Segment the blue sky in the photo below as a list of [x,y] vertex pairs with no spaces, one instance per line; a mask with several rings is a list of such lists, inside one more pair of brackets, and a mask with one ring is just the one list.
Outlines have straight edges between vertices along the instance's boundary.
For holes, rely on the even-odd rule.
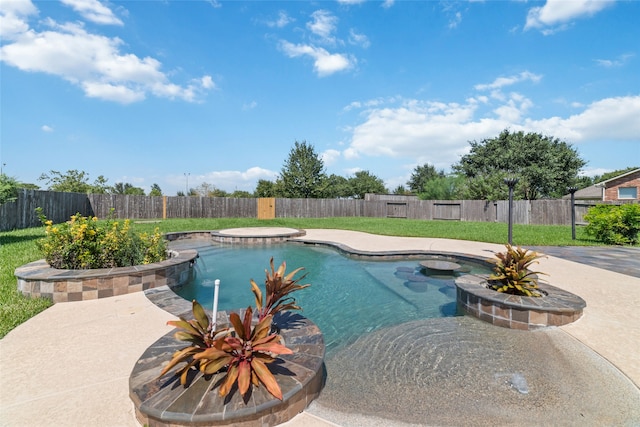
[[48,1],[2,0],[0,5],[0,71],[1,95],[0,162],[5,173],[21,181],[44,185],[38,178],[43,172],[76,169],[88,172],[91,181],[103,174],[111,185],[125,181],[148,190],[156,182],[168,196],[205,182],[227,191],[253,191],[259,179],[275,180],[296,141],[308,141],[323,158],[327,172],[347,177],[362,169],[382,178],[390,190],[405,184],[416,166],[428,163],[446,171],[468,151],[469,141],[495,137],[505,128],[554,136],[572,144],[588,163],[584,171],[588,176],[640,164],[640,1],[551,0],[541,1],[121,1],[77,0]]

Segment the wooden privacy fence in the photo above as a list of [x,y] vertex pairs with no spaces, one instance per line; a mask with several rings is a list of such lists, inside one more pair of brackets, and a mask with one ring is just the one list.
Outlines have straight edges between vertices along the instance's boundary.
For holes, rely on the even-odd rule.
[[87,215],[92,215],[92,208],[89,200],[86,194],[78,193],[72,193],[54,192],[30,190],[20,190],[17,199],[12,202],[8,202],[0,205],[0,231],[6,231],[16,229],[22,229],[41,225],[35,210],[39,207],[43,208],[45,215],[55,223],[63,222],[69,220],[70,216],[78,212]]
[[[364,199],[293,199],[277,198],[273,199],[166,196],[155,197],[149,196],[68,193],[31,190],[21,190],[16,201],[0,204],[0,231],[32,227],[41,225],[34,210],[41,206],[47,217],[57,223],[68,220],[71,215],[78,213],[105,218],[114,210],[116,218],[143,219],[186,218],[312,218],[335,217],[375,217],[486,222],[508,222],[508,201],[456,200],[419,200],[415,197],[371,195]],[[546,200],[514,201],[513,220],[515,224],[571,225],[571,200]],[[576,223],[584,223],[583,216],[591,206],[605,202],[575,201]]]

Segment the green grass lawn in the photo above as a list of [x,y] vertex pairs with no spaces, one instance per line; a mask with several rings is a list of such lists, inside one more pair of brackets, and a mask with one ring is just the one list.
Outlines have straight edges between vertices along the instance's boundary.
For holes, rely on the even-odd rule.
[[[215,230],[228,228],[261,226],[276,227],[344,229],[383,235],[444,238],[479,241],[502,244],[507,242],[508,225],[501,223],[461,222],[457,221],[433,221],[381,218],[358,218],[326,218],[318,219],[282,218],[270,220],[245,219],[241,218],[207,219],[174,219],[155,222],[134,222],[135,229],[141,231],[152,231],[157,226],[161,232],[204,230]],[[5,336],[12,329],[50,306],[50,301],[43,299],[31,299],[23,297],[17,290],[17,282],[13,273],[17,267],[43,257],[36,245],[37,239],[44,237],[44,229],[40,227],[9,232],[0,232],[0,338]],[[555,226],[513,225],[513,244],[523,246],[541,246],[598,245],[599,243],[588,238],[581,227],[577,229],[577,240],[571,240],[571,226]]]

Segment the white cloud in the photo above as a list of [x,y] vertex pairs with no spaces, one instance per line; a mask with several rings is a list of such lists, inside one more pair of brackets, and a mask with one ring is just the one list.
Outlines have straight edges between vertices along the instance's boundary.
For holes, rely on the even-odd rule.
[[352,176],[356,174],[358,172],[362,171],[363,169],[359,167],[354,167],[352,168],[348,168],[344,170],[347,175],[348,176]]
[[499,120],[516,123],[520,122],[522,116],[533,104],[529,99],[517,93],[511,93],[506,103],[493,110]]
[[499,77],[495,79],[492,83],[486,84],[478,84],[474,86],[475,89],[480,91],[492,89],[500,89],[506,86],[508,86],[525,81],[530,81],[534,83],[538,83],[542,77],[541,75],[537,75],[528,71],[525,71],[518,74],[506,77]]
[[458,27],[462,20],[462,15],[460,12],[456,12],[450,20],[448,27],[450,29],[454,29]]
[[249,103],[243,104],[242,109],[246,111],[254,109],[257,107],[258,103],[254,100]]
[[329,150],[324,151],[320,156],[325,166],[329,166],[333,164],[336,160],[340,158],[340,151],[332,149],[327,149]]
[[411,100],[396,108],[377,108],[370,111],[365,121],[354,129],[350,146],[345,152],[345,157],[356,158],[362,155],[374,156],[405,157],[416,159],[428,159],[431,164],[447,164],[466,148],[468,140],[476,138],[480,135],[496,135],[507,124],[495,119],[472,122],[476,108],[476,103],[459,104],[454,103],[426,102]]
[[605,8],[613,4],[614,0],[548,0],[544,6],[531,8],[528,13],[524,30],[532,28],[541,29],[546,34],[550,34],[556,30],[553,29],[564,29],[568,23],[572,20],[586,16],[591,16],[599,12]]
[[612,171],[613,170],[602,168],[590,168],[592,169],[587,169],[580,171],[579,175],[582,176],[586,176],[591,177],[600,176],[604,174]]
[[349,146],[343,152],[344,159],[356,159],[364,156],[398,158],[410,158],[418,164],[427,162],[445,170],[469,150],[468,141],[494,137],[507,128],[516,131],[534,132],[559,138],[571,143],[614,141],[640,142],[640,95],[601,99],[583,108],[581,112],[567,117],[551,117],[537,120],[527,117],[528,110],[533,106],[533,100],[513,91],[501,101],[470,97],[462,104],[414,100],[404,100],[400,106],[379,106],[369,109],[362,122],[352,128]]
[[[212,171],[202,175],[192,176],[189,181],[189,186],[193,188],[205,182],[225,191],[232,192],[236,190],[251,191],[255,190],[255,187],[258,180],[263,179],[273,181],[278,174],[277,172],[258,167],[253,167],[243,171]],[[185,180],[184,176],[177,176],[175,182],[184,184]]]
[[4,40],[12,40],[17,36],[27,31],[29,27],[27,20],[30,15],[35,15],[39,12],[30,0],[9,0],[0,2],[0,37]]
[[107,7],[102,4],[97,0],[61,0],[62,3],[69,6],[86,19],[98,24],[113,25],[123,26],[123,22],[113,14],[113,12]]
[[567,118],[554,117],[538,120],[526,120],[524,124],[528,127],[544,129],[548,134],[575,142],[596,141],[601,140],[640,141],[640,99],[640,95],[609,98],[596,101],[587,106],[581,113],[573,115]]
[[626,64],[628,60],[635,56],[634,54],[623,54],[614,59],[596,59],[595,62],[599,65],[608,68],[620,67]]
[[321,77],[352,68],[356,62],[355,58],[341,54],[334,53],[330,53],[325,49],[309,45],[295,44],[282,40],[280,44],[281,49],[291,58],[303,56],[309,56],[314,59],[314,68],[317,74]]
[[367,36],[366,35],[357,33],[355,30],[351,29],[350,31],[349,42],[354,45],[362,46],[363,48],[367,48],[370,46],[370,42]]
[[382,7],[387,9],[392,7],[394,5],[395,1],[396,0],[384,0],[381,6]]
[[289,16],[288,15],[285,11],[281,11],[278,13],[278,17],[277,19],[272,21],[268,21],[267,24],[269,27],[282,28],[289,24],[290,23],[295,21],[294,19]]
[[355,109],[376,107],[385,103],[389,103],[388,104],[396,102],[398,100],[394,97],[390,97],[386,99],[386,100],[382,98],[378,98],[372,99],[365,101],[354,101],[350,103],[350,104],[343,108],[343,111],[347,112]]
[[335,44],[335,39],[332,35],[336,29],[338,18],[330,13],[329,11],[323,10],[314,11],[311,16],[313,20],[307,23],[306,26],[311,32],[319,37],[321,42],[331,44]]
[[211,76],[205,75],[207,76],[203,76],[200,80],[200,83],[203,89],[211,89],[215,88],[215,84]]
[[86,81],[82,83],[85,94],[90,97],[127,104],[144,100],[145,96],[145,92],[129,88],[123,85],[116,85],[108,83],[104,83],[93,81]]
[[45,125],[44,124],[41,128],[42,131],[45,132],[50,133],[54,131],[54,130],[51,126]]
[[361,4],[365,2],[367,0],[337,0],[338,3],[344,5],[352,5]]
[[46,73],[58,76],[82,88],[87,96],[126,104],[143,100],[148,93],[161,97],[194,101],[202,91],[213,88],[214,84],[210,76],[205,76],[185,86],[178,85],[170,82],[166,74],[161,71],[161,63],[153,57],[140,58],[133,54],[119,51],[124,42],[116,37],[112,38],[88,32],[81,23],[69,23],[59,24],[48,17],[42,23],[51,29],[40,32],[31,29],[12,36],[13,42],[4,45],[0,48],[1,58],[5,63],[25,71]]

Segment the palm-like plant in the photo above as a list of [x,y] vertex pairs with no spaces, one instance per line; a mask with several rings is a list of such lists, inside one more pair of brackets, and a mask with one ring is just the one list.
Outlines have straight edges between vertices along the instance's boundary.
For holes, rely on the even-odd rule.
[[239,391],[244,397],[251,385],[258,386],[262,383],[270,394],[282,401],[282,392],[274,376],[266,365],[275,362],[277,355],[294,353],[289,349],[280,343],[281,337],[271,331],[273,315],[283,310],[299,310],[294,298],[287,296],[292,292],[311,286],[298,284],[307,274],[297,279],[293,278],[303,267],[287,274],[285,262],[275,271],[272,257],[270,261],[271,272],[266,271],[266,291],[264,296],[256,283],[251,279],[252,290],[256,299],[258,322],[252,329],[253,309],[248,307],[242,320],[237,313],[232,313],[228,316],[234,331],[228,328],[217,330],[200,304],[194,300],[192,308],[194,319],[188,321],[183,318],[166,323],[180,329],[173,337],[191,344],[173,353],[172,360],[162,369],[160,377],[181,363],[185,364],[175,371],[180,377],[180,383],[186,386],[190,370],[197,368],[206,375],[214,374],[226,368],[226,375],[219,391],[221,396],[227,396],[237,381]]
[[258,319],[261,320],[270,315],[274,315],[278,312],[285,310],[300,310],[296,303],[295,298],[288,296],[292,292],[308,287],[311,284],[300,285],[299,282],[306,277],[306,274],[296,279],[293,277],[305,268],[301,267],[286,275],[286,263],[284,262],[280,265],[277,271],[274,268],[274,262],[272,257],[270,263],[271,272],[265,270],[266,275],[265,284],[265,295],[252,278],[250,281],[254,295],[255,295],[256,307],[258,315]]
[[496,253],[497,260],[494,269],[494,274],[490,275],[489,280],[495,282],[491,287],[499,292],[501,292],[517,295],[538,297],[542,294],[537,291],[538,287],[537,275],[543,273],[530,271],[529,268],[538,259],[543,257],[535,252],[520,248],[521,247],[513,248],[510,244],[506,244],[507,252]]
[[268,315],[253,328],[251,327],[252,309],[248,306],[242,321],[237,313],[231,313],[229,317],[234,329],[234,334],[221,337],[215,341],[214,346],[194,355],[193,359],[200,362],[200,370],[206,374],[214,374],[228,365],[227,373],[219,392],[221,396],[226,396],[237,381],[239,392],[244,396],[247,392],[251,384],[258,386],[262,383],[273,396],[281,400],[283,399],[281,390],[275,378],[266,365],[276,360],[275,355],[284,354],[293,354],[291,350],[280,343],[280,336],[276,334],[269,334],[272,316]]
[[195,319],[188,321],[182,318],[166,323],[181,329],[173,335],[177,339],[190,342],[192,344],[175,352],[170,361],[161,371],[160,377],[182,362],[185,364],[174,372],[179,376],[181,385],[186,385],[190,368],[197,368],[203,373],[208,375],[216,373],[227,367],[225,380],[220,389],[220,396],[226,396],[237,380],[240,393],[245,396],[251,384],[258,386],[262,383],[273,396],[282,400],[282,392],[273,375],[265,365],[277,360],[274,356],[281,354],[293,354],[291,350],[280,343],[280,336],[276,334],[269,334],[273,317],[269,314],[253,328],[251,327],[253,311],[249,306],[242,321],[237,313],[231,313],[229,317],[234,331],[230,332],[228,328],[214,331],[208,316],[200,304],[193,300],[193,312]]
[[185,386],[189,370],[199,362],[193,357],[213,346],[218,336],[228,334],[228,328],[218,330],[214,330],[214,325],[209,318],[202,306],[196,300],[192,300],[192,311],[195,319],[187,320],[181,317],[176,321],[169,321],[166,323],[179,329],[173,336],[178,340],[190,342],[190,345],[179,350],[174,353],[170,362],[161,371],[160,376],[164,375],[175,366],[182,362],[186,364],[175,372],[180,376],[180,383]]

